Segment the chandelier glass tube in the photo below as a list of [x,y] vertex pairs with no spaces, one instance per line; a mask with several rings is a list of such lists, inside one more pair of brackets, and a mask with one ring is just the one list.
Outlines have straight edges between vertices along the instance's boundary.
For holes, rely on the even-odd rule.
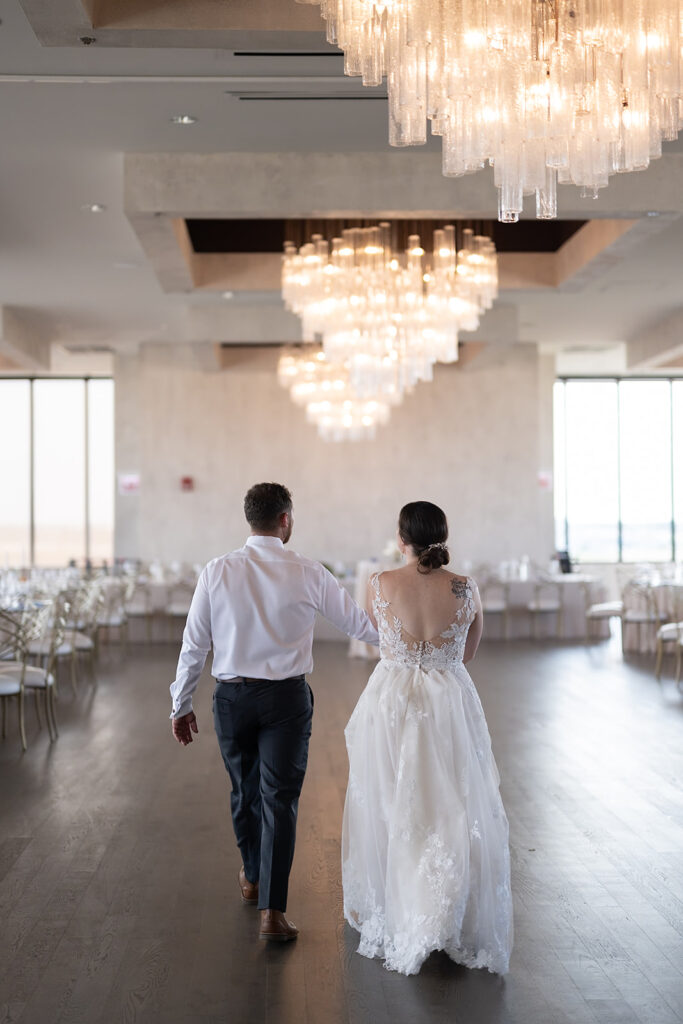
[[396,147],[426,143],[426,124],[443,139],[443,173],[449,177],[473,173],[491,162],[499,195],[499,220],[517,222],[525,195],[535,194],[537,218],[557,216],[557,183],[578,185],[585,197],[595,197],[613,173],[643,170],[662,153],[662,141],[675,139],[682,125],[681,53],[683,0],[386,0],[296,0],[301,3],[318,3],[327,24],[328,40],[345,51],[345,74],[362,77],[364,85],[378,86],[386,75],[389,101],[389,142]]

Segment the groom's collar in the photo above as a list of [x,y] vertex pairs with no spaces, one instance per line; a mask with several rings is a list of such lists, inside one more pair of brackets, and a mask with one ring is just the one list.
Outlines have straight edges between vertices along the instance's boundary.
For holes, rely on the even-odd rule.
[[262,535],[250,535],[247,539],[246,546],[267,547],[277,547],[282,548],[285,546],[279,537]]

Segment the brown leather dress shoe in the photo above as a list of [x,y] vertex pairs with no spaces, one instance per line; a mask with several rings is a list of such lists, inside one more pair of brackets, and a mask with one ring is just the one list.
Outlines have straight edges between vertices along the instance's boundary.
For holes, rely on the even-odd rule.
[[285,917],[284,913],[276,910],[267,909],[261,911],[261,921],[259,934],[259,938],[263,940],[282,942],[290,941],[296,939],[298,935],[298,929],[290,922]]
[[252,883],[247,880],[243,866],[239,871],[238,878],[242,902],[251,905],[256,905],[258,901],[258,883]]

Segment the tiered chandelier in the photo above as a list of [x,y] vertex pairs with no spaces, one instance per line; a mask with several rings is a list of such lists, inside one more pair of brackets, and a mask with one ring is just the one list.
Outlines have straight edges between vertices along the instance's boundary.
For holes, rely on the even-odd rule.
[[454,177],[478,171],[489,161],[494,167],[501,222],[516,222],[522,210],[523,195],[535,193],[537,218],[557,216],[556,184],[574,183],[586,197],[595,197],[613,173],[642,170],[661,154],[663,140],[674,140],[683,124],[681,77],[681,35],[683,0],[385,0],[297,0],[301,3],[319,3],[327,23],[328,40],[344,50],[346,75],[361,76],[365,85],[376,86],[387,76],[389,103],[389,142],[396,147],[426,143],[426,121],[430,120],[432,134],[443,136],[443,174]]
[[[310,361],[310,374],[324,374],[324,401],[332,401],[332,378],[341,394],[343,380],[345,409],[334,422],[358,423],[370,427],[387,420],[389,408],[420,380],[431,381],[435,362],[454,362],[458,355],[458,332],[477,330],[481,313],[492,306],[498,287],[496,249],[491,239],[465,227],[458,238],[453,224],[434,231],[432,257],[428,263],[418,235],[410,235],[403,255],[392,244],[390,223],[382,222],[378,226],[346,229],[330,244],[319,234],[299,249],[286,242],[282,274],[282,290],[286,307],[301,317],[304,341],[322,340],[324,360]],[[314,399],[306,402],[309,418],[315,420],[319,406]],[[307,380],[297,399],[304,402],[307,388],[314,393],[314,380]],[[359,403],[358,417],[351,417],[349,402]],[[363,422],[373,415],[374,424]]]

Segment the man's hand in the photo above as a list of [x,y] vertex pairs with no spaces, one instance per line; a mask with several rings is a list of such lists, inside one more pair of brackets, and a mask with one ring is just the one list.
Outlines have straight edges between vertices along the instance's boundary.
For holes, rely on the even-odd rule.
[[175,737],[183,746],[187,745],[193,741],[191,732],[198,733],[197,719],[193,711],[183,716],[176,717],[172,719],[172,730]]

